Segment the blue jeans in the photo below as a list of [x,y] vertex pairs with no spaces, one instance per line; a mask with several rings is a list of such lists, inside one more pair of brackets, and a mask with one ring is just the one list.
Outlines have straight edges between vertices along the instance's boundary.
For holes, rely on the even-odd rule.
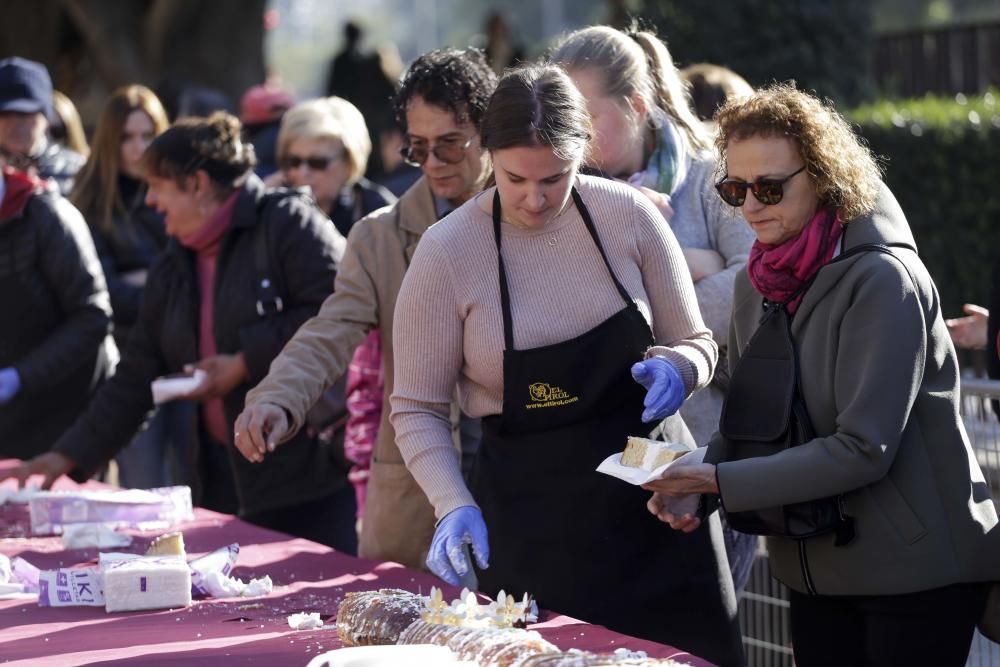
[[187,402],[175,401],[161,405],[147,423],[146,428],[138,432],[130,444],[116,456],[119,472],[119,483],[122,487],[148,489],[188,482],[178,479],[177,471],[184,449],[191,446],[190,423],[193,406]]

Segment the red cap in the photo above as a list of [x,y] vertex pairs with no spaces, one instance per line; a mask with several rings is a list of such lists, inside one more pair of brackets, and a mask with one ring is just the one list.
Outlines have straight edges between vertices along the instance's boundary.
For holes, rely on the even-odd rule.
[[245,125],[256,125],[270,122],[280,119],[284,112],[293,106],[295,102],[291,94],[280,88],[264,84],[251,87],[243,95],[240,102],[241,116],[240,120]]

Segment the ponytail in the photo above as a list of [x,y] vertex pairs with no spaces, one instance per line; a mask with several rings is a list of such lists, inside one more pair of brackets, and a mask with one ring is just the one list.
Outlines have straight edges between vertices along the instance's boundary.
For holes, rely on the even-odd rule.
[[703,125],[693,111],[688,84],[680,78],[678,71],[665,44],[652,33],[631,28],[625,33],[641,47],[646,59],[649,81],[654,104],[667,114],[686,138],[690,148],[697,152],[710,151],[711,141]]

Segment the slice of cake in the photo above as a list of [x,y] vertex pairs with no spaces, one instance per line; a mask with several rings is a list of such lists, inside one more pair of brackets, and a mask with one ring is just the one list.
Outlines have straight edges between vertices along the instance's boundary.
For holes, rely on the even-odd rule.
[[640,437],[628,437],[627,444],[620,461],[621,465],[652,471],[672,461],[689,452],[690,448],[682,444],[662,442]]
[[147,556],[162,556],[167,555],[186,556],[182,533],[176,532],[162,535],[156,538],[149,546],[145,554]]

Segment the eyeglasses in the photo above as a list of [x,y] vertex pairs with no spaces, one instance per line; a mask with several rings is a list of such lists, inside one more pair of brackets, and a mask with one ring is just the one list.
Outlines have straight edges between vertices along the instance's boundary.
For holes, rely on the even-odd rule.
[[303,157],[291,155],[285,157],[282,161],[283,168],[288,169],[294,169],[298,168],[304,164],[308,166],[311,171],[322,171],[327,169],[330,164],[340,161],[343,157],[331,157],[317,156]]
[[792,178],[806,169],[806,164],[800,168],[782,179],[772,179],[762,178],[750,183],[742,181],[726,179],[717,183],[715,187],[723,201],[734,207],[739,207],[744,204],[748,188],[752,192],[755,198],[764,205],[776,205],[783,199],[783,185]]
[[463,142],[461,138],[445,139],[430,148],[425,144],[403,146],[400,150],[400,154],[405,162],[412,166],[422,166],[426,161],[431,153],[439,160],[448,164],[456,164],[464,159],[465,153],[475,137],[474,135]]

